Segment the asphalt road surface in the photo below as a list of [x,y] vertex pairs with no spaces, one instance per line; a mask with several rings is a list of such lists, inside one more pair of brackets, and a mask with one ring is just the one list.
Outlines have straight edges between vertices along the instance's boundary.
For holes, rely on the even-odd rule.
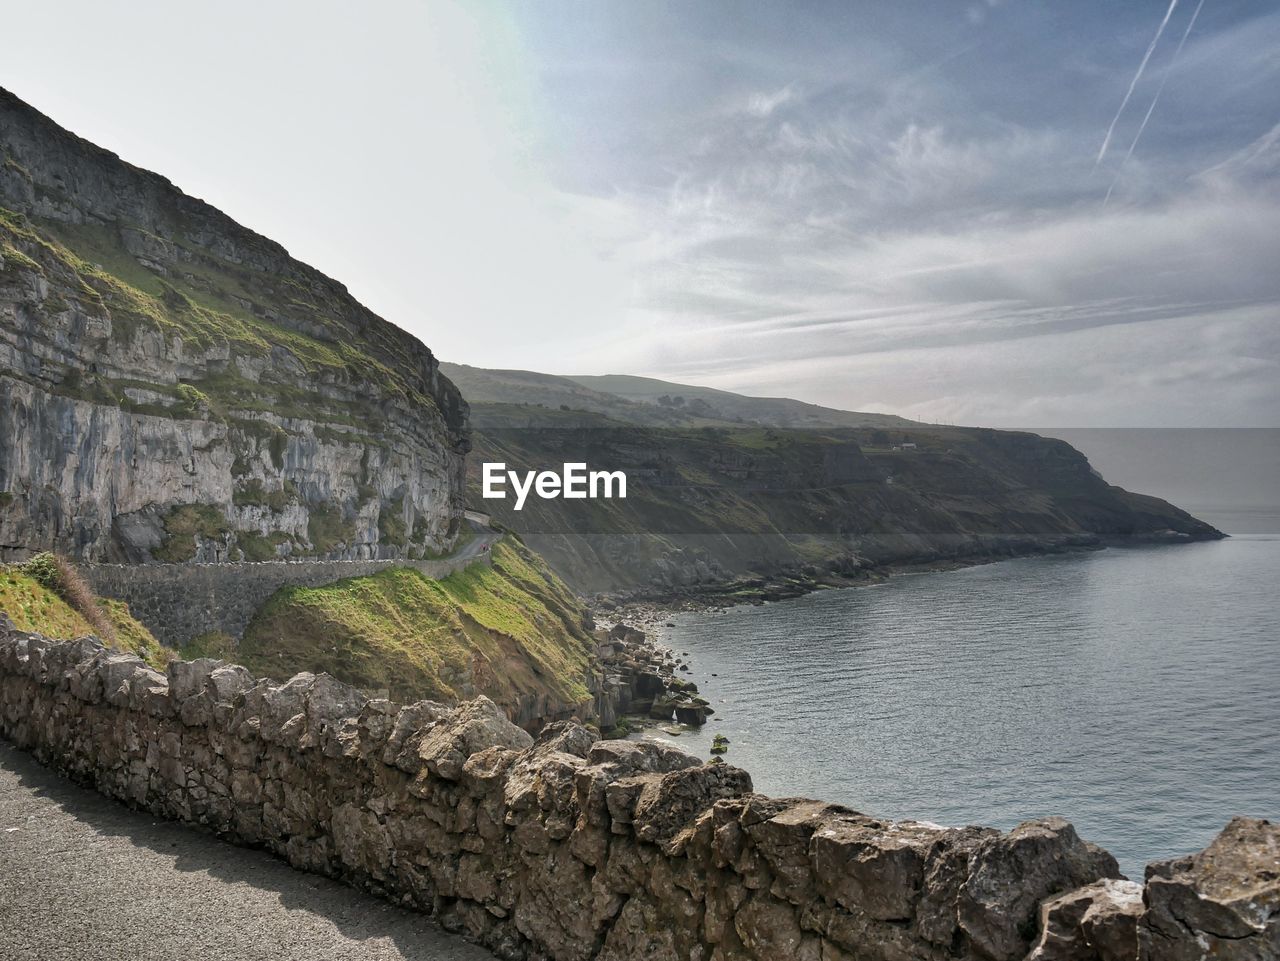
[[423,915],[405,911],[327,879],[297,871],[264,852],[237,847],[174,822],[161,821],[64,780],[6,742],[0,741],[0,960],[7,961],[353,961],[493,961],[493,955],[443,931]]
[[446,559],[478,557],[482,553],[488,550],[503,537],[501,533],[486,526],[470,520],[468,521],[474,532],[474,537],[463,546],[460,550],[448,555]]

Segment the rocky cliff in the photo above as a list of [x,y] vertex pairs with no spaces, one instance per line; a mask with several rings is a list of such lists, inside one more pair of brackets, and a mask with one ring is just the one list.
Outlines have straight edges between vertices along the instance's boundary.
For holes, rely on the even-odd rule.
[[265,847],[301,869],[325,873],[428,912],[509,959],[548,961],[1022,961],[1122,961],[1265,961],[1280,958],[1280,830],[1265,821],[1237,818],[1204,853],[1148,867],[1146,885],[1119,879],[1115,860],[1056,817],[1027,822],[1008,832],[879,819],[822,802],[755,795],[748,773],[726,764],[706,763],[656,742],[598,741],[574,722],[557,722],[532,739],[484,698],[450,708],[426,700],[404,706],[369,698],[325,675],[300,674],[282,685],[256,680],[245,668],[212,661],[173,662],[162,675],[132,655],[108,653],[92,640],[55,644],[0,623],[0,733],[54,767],[140,809],[206,826],[231,840]]
[[460,526],[464,455],[468,448],[466,405],[424,344],[359,305],[340,284],[290,257],[284,249],[173,186],[74,136],[0,89],[0,438],[0,552],[50,548],[93,562],[265,560],[298,555],[344,559],[430,556],[452,546]]
[[[469,467],[473,503],[519,533],[574,586],[583,591],[712,592],[750,599],[758,591],[797,590],[816,582],[844,583],[898,566],[977,561],[1035,552],[1154,540],[1183,541],[1222,537],[1215,529],[1165,501],[1116,488],[1094,471],[1085,456],[1065,442],[1023,432],[910,424],[893,427],[794,429],[707,423],[697,427],[621,421],[622,406],[607,415],[594,410],[559,408],[490,402],[471,396],[476,452]],[[479,464],[499,460],[515,470],[558,468],[563,462],[584,462],[595,468],[627,472],[627,500],[545,500],[531,496],[518,513],[512,500],[480,499]]]

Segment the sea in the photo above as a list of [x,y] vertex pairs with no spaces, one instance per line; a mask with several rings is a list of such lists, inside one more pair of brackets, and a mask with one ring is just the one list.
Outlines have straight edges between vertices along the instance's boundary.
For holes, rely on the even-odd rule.
[[660,640],[689,657],[694,678],[717,712],[704,728],[648,734],[705,756],[716,734],[729,738],[728,761],[749,771],[759,792],[826,799],[878,817],[1008,829],[1027,819],[1061,814],[1086,838],[1112,851],[1127,876],[1141,880],[1146,863],[1199,851],[1236,814],[1280,819],[1280,431],[1182,432],[1047,431],[1075,443],[1110,481],[1170,498],[1231,535],[1226,541],[1122,548],[1011,560],[945,572],[904,575],[873,586],[821,591],[783,602],[674,616]]

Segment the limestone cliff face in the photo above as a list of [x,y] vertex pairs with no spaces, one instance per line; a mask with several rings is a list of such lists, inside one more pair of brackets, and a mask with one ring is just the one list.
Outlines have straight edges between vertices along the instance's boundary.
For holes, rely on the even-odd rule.
[[300,554],[344,559],[424,556],[449,548],[460,527],[468,407],[424,344],[359,305],[340,284],[291,258],[284,249],[172,186],[67,132],[0,89],[0,544],[0,552],[52,548],[93,561],[263,560]]

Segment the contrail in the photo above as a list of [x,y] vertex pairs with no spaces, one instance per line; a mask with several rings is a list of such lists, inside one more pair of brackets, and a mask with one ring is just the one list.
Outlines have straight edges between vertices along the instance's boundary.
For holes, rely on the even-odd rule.
[[1118,110],[1109,127],[1105,138],[1095,162],[1095,167],[1102,161],[1110,144],[1116,125],[1120,117],[1128,103],[1163,32],[1177,6],[1178,0],[1171,0],[1169,7],[1132,80]]
[[1144,130],[1166,85],[1173,67],[1176,63],[1183,48],[1194,26],[1204,4],[1205,0],[1199,1],[1186,27],[1163,78],[1124,159],[1126,161],[1131,157]]
[[1132,156],[1161,96],[1170,75],[1203,7],[1205,0],[1199,0],[1177,46],[1159,86],[1143,119],[1127,151],[1107,192],[1103,206],[1107,205],[1125,165]]

